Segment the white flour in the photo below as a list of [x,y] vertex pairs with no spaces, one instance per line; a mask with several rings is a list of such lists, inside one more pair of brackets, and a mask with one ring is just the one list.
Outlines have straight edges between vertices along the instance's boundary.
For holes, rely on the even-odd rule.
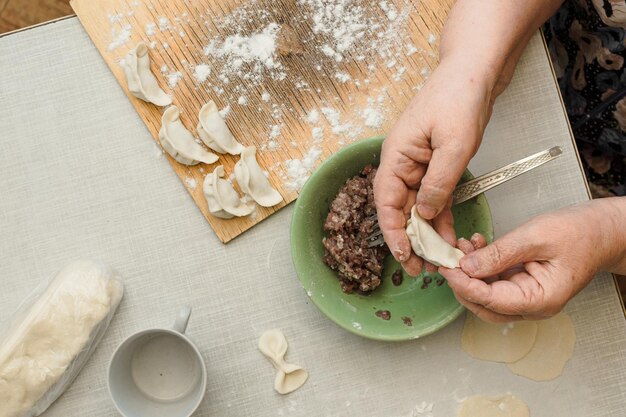
[[169,30],[170,26],[169,23],[169,19],[165,17],[159,17],[158,20],[159,29],[162,31]]
[[[262,141],[259,151],[283,150],[279,155],[287,154],[305,143],[308,149],[302,159],[288,159],[266,168],[277,172],[289,189],[298,190],[318,164],[325,146],[346,143],[366,135],[377,133],[388,127],[389,115],[398,112],[393,103],[385,102],[389,94],[377,88],[383,70],[390,74],[392,82],[408,82],[406,56],[418,55],[411,59],[424,79],[429,76],[432,63],[426,57],[435,57],[434,53],[416,46],[407,32],[407,22],[415,8],[412,0],[378,0],[371,2],[356,0],[295,0],[299,12],[285,19],[299,36],[304,50],[301,62],[308,62],[317,79],[309,78],[292,70],[293,58],[282,55],[283,50],[278,48],[282,19],[276,20],[277,12],[259,0],[248,0],[222,18],[208,12],[190,15],[186,13],[162,15],[148,3],[136,3],[149,10],[148,24],[131,27],[141,20],[142,9],[137,8],[136,19],[128,19],[134,14],[127,10],[108,15],[113,37],[108,49],[112,51],[129,43],[133,29],[145,32],[151,49],[168,49],[173,41],[188,46],[189,59],[178,62],[172,51],[165,54],[171,59],[161,69],[163,79],[172,90],[184,82],[189,82],[194,89],[207,93],[223,107],[220,113],[224,119],[230,114],[232,105],[248,106],[237,111],[259,112],[268,125],[258,135]],[[316,102],[302,101],[309,106],[304,114],[292,101],[278,95],[276,87],[314,95]],[[187,44],[194,25],[206,25],[202,51]],[[311,132],[296,138],[284,120],[298,115]],[[331,81],[353,89],[340,97],[329,92],[327,84]],[[437,35],[430,34],[426,40],[431,45],[438,43]],[[422,87],[422,82],[413,87],[406,85],[407,94]],[[127,48],[114,53],[122,57]]]
[[206,81],[211,72],[211,68],[206,64],[200,64],[195,66],[194,71],[194,77],[198,83],[201,83]]
[[227,37],[223,41],[218,38],[212,38],[203,51],[205,55],[214,57],[222,63],[220,74],[221,78],[226,78],[230,75],[234,74],[256,84],[260,83],[265,73],[269,73],[273,79],[283,79],[286,75],[281,71],[282,64],[276,55],[276,39],[280,26],[276,23],[270,23],[261,30],[250,35],[235,34]]
[[175,88],[179,81],[182,79],[183,75],[181,72],[177,71],[173,72],[171,72],[167,75],[167,79],[168,85],[171,89]]
[[319,112],[315,109],[313,109],[313,110],[309,112],[306,119],[307,123],[311,124],[315,124],[318,123],[319,119]]
[[302,159],[291,159],[285,161],[285,186],[291,191],[299,191],[301,188],[308,179],[311,173],[316,166],[322,154],[322,150],[318,147],[314,145],[307,152]]
[[197,184],[197,182],[194,178],[188,177],[185,180],[185,182],[188,188],[192,189],[192,190],[196,188]]
[[311,10],[313,24],[312,29],[315,34],[323,34],[330,38],[331,43],[323,46],[323,51],[327,56],[332,57],[337,61],[343,60],[343,54],[350,50],[356,41],[365,35],[368,22],[364,15],[364,9],[353,1],[347,0],[298,0],[299,5],[307,7]]
[[224,119],[226,119],[229,114],[230,114],[231,108],[228,104],[227,106],[223,108],[223,109],[219,111],[220,116]]
[[323,129],[320,127],[316,127],[312,129],[311,135],[314,142],[315,143],[320,143],[323,139]]
[[145,24],[145,32],[147,36],[154,36],[152,35],[156,34],[156,25],[154,22],[150,22]]
[[337,72],[335,75],[335,77],[339,82],[344,83],[350,80],[351,78],[351,77],[348,73],[344,72]]
[[108,51],[113,51],[121,46],[125,45],[130,39],[132,31],[131,25],[127,24],[122,27],[121,29],[117,30],[114,27],[112,30],[112,35],[111,33],[112,40],[107,47]]

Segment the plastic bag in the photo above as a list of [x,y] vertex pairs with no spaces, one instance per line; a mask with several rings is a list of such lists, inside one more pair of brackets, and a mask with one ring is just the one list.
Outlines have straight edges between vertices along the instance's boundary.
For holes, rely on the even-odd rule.
[[37,416],[47,409],[69,386],[78,374],[104,334],[121,300],[123,293],[123,285],[119,274],[102,263],[86,260],[80,260],[67,265],[50,280],[37,287],[22,303],[11,319],[0,328],[0,417],[28,417]]

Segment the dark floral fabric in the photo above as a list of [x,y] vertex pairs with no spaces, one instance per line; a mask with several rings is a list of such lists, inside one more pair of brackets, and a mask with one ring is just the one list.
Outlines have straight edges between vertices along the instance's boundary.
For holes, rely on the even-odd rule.
[[626,68],[624,60],[626,56],[626,0],[566,0],[557,13],[545,24],[543,29],[561,91],[588,180],[595,196],[626,195]]

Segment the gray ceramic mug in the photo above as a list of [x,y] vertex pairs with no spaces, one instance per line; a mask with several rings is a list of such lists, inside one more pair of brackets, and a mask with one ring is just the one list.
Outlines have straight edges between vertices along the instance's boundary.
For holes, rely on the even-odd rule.
[[197,408],[201,402],[206,389],[206,368],[201,354],[192,342],[184,335],[191,312],[191,307],[185,307],[180,310],[172,329],[150,329],[141,331],[132,335],[119,345],[113,355],[108,370],[108,388],[113,401],[119,412],[126,417],[189,417]]

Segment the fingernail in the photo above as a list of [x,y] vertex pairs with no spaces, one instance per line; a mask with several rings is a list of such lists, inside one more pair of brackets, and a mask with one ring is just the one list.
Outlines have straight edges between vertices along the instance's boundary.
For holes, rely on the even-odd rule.
[[474,273],[478,272],[479,268],[477,256],[467,255],[461,259],[460,263],[463,270],[471,274]]
[[417,208],[418,212],[420,216],[426,219],[431,219],[435,217],[437,213],[436,209],[430,206],[423,204],[419,204]]
[[398,248],[396,248],[396,249],[392,251],[394,256],[398,262],[403,262],[409,259],[409,254],[405,253],[405,252]]

